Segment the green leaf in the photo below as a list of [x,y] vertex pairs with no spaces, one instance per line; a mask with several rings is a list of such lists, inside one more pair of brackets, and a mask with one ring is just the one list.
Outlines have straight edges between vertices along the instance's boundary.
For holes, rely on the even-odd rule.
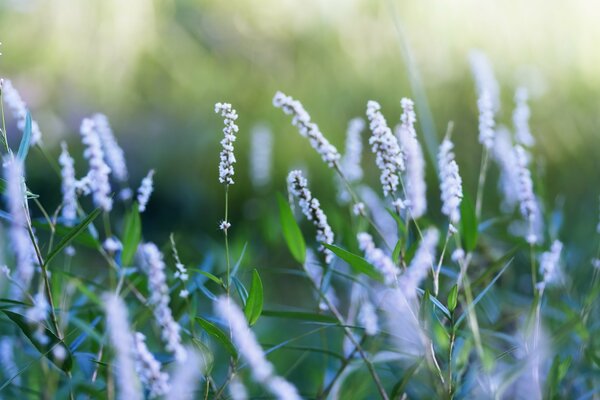
[[22,138],[18,149],[17,158],[23,162],[24,162],[27,156],[29,150],[30,144],[31,135],[32,127],[32,122],[30,113],[27,110],[24,129]]
[[125,218],[124,226],[122,238],[123,248],[121,256],[122,265],[126,266],[130,265],[134,257],[141,239],[141,220],[137,203],[134,203],[130,211]]
[[362,273],[377,281],[382,281],[382,278],[378,271],[368,262],[363,258],[337,246],[324,243],[323,242],[323,246],[330,250],[337,256],[348,263],[356,273]]
[[232,281],[241,300],[244,307],[246,306],[246,304],[248,297],[248,292],[246,288],[240,280],[236,277],[232,277]]
[[[45,337],[48,339],[47,343],[41,343],[37,338],[36,332],[38,328],[38,326],[30,321],[23,315],[10,311],[0,309],[0,312],[4,313],[8,318],[14,322],[31,342],[38,351],[58,367],[66,372],[70,371],[72,367],[72,356],[68,346],[51,332],[50,330],[43,328]],[[62,346],[65,352],[65,358],[61,360],[55,357],[53,349],[56,346]]]
[[456,309],[458,296],[458,287],[456,283],[451,289],[449,294],[448,297],[448,303],[447,301],[449,311],[452,312]]
[[460,208],[461,214],[461,235],[465,249],[469,252],[475,249],[477,243],[478,233],[478,224],[474,206],[472,201],[469,196],[465,195],[462,200]]
[[311,312],[297,311],[291,311],[269,310],[262,310],[262,316],[267,317],[280,318],[293,319],[311,322],[324,323],[330,323],[337,324],[338,322],[334,317],[326,315]]
[[219,278],[211,273],[195,268],[190,268],[189,270],[200,274],[205,276],[206,277],[219,285],[223,286],[223,282],[222,279]]
[[398,240],[396,244],[392,253],[392,259],[394,263],[394,264],[398,265],[400,261],[400,258],[403,247],[403,242],[402,240]]
[[234,346],[230,340],[228,335],[215,325],[212,323],[200,317],[196,317],[195,319],[204,330],[210,335],[216,338],[231,355],[235,358],[237,358],[237,352]]
[[258,273],[255,268],[253,272],[252,285],[248,297],[244,310],[245,316],[248,321],[250,326],[254,325],[260,316],[262,311],[263,305],[263,287],[262,282]]
[[81,222],[76,226],[71,229],[62,239],[51,252],[46,258],[45,262],[45,266],[49,265],[50,261],[57,255],[66,247],[77,237],[83,232],[88,225],[94,221],[97,216],[101,213],[101,209],[98,208],[93,211]]
[[404,222],[401,218],[394,210],[387,208],[386,207],[386,211],[393,217],[397,224],[399,236],[407,236],[407,230],[406,226]]
[[[94,249],[98,247],[99,243],[88,231],[80,233],[77,237],[73,238],[73,242]],[[67,226],[63,224],[54,224],[54,230],[57,235],[62,237],[68,235],[72,228]],[[50,224],[45,220],[33,220],[32,223],[33,227],[47,231],[51,230]]]
[[295,219],[292,211],[288,203],[279,192],[277,196],[280,214],[280,221],[283,235],[289,250],[296,261],[304,265],[306,254],[306,245],[300,229]]

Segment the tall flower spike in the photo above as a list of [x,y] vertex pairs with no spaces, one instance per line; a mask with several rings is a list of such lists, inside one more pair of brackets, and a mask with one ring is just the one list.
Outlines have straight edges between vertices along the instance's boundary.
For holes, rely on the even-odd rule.
[[442,213],[449,217],[450,221],[455,224],[460,221],[460,205],[463,197],[462,184],[462,180],[459,173],[459,169],[455,160],[455,156],[453,150],[454,145],[447,137],[441,144],[439,149],[438,158],[440,186],[442,205]]
[[272,160],[273,156],[272,152],[273,148],[273,135],[270,129],[264,125],[257,125],[252,129],[251,138],[250,161],[250,173],[251,181],[254,187],[259,188],[267,186],[271,180]]
[[537,242],[537,238],[533,230],[535,220],[538,210],[538,206],[533,189],[533,183],[528,166],[529,161],[529,157],[526,151],[519,145],[514,146],[514,152],[517,163],[518,173],[518,193],[521,213],[530,225],[530,232],[526,239],[528,243],[533,243]]
[[494,112],[500,110],[500,90],[498,82],[495,77],[492,66],[489,60],[483,52],[476,50],[472,50],[469,55],[469,58],[471,69],[475,82],[477,94],[478,98],[482,96],[483,92],[487,92],[492,105],[492,109]]
[[538,288],[542,289],[546,287],[546,285],[551,284],[559,280],[560,276],[560,270],[559,268],[560,258],[563,246],[562,242],[555,240],[551,246],[550,250],[543,253],[540,257],[540,272],[542,275],[542,281],[537,284]]
[[162,396],[169,391],[169,386],[168,382],[169,378],[167,374],[161,371],[161,365],[150,352],[147,347],[145,341],[145,336],[141,333],[137,332],[133,335],[134,343],[134,349],[135,365],[137,373],[143,385],[148,389],[150,399]]
[[224,138],[221,140],[222,150],[220,154],[219,175],[219,182],[228,185],[234,184],[233,175],[234,177],[234,164],[237,162],[234,154],[234,143],[236,139],[236,134],[239,130],[238,126],[235,123],[238,117],[236,110],[233,109],[231,104],[227,103],[215,103],[215,113],[219,114],[224,120],[224,129],[223,127]]
[[363,178],[363,171],[361,165],[362,153],[363,149],[361,133],[365,128],[365,121],[361,118],[354,118],[349,122],[346,134],[345,151],[340,163],[340,168],[346,178],[349,182],[356,182]]
[[275,374],[273,365],[267,360],[264,352],[253,333],[249,328],[246,320],[242,311],[234,304],[230,298],[224,297],[219,297],[215,304],[215,312],[221,318],[226,321],[231,330],[232,338],[240,354],[246,361],[250,367],[254,379],[272,393],[278,400],[299,400],[300,397],[295,387],[285,380]]
[[113,204],[112,198],[110,197],[111,189],[109,181],[110,168],[106,163],[104,159],[104,153],[98,132],[97,126],[93,119],[85,118],[82,122],[80,130],[83,144],[85,145],[84,156],[88,160],[90,169],[85,179],[84,179],[89,186],[93,196],[94,204],[98,207],[107,212],[111,211]]
[[417,293],[417,289],[423,280],[425,279],[435,260],[436,247],[439,239],[439,232],[434,228],[430,228],[424,232],[422,240],[410,264],[405,272],[399,279],[399,287],[407,298],[415,298]]
[[62,151],[59,159],[59,163],[61,167],[61,176],[62,178],[61,189],[63,197],[61,214],[66,226],[73,226],[77,217],[77,194],[76,196],[77,181],[75,176],[74,161],[70,155],[66,143],[62,141],[61,146]]
[[503,198],[501,206],[504,212],[512,212],[519,200],[518,192],[519,182],[519,172],[510,132],[504,127],[500,127],[496,132],[495,137],[495,141],[492,152],[492,156],[496,161],[500,169],[500,176],[498,184],[500,192],[502,193]]
[[[27,291],[34,274],[34,265],[35,255],[33,246],[27,230],[27,216],[24,204],[25,196],[23,178],[23,166],[21,161],[11,156],[5,156],[4,161],[4,177],[6,181],[6,193],[9,212],[12,218],[9,233],[16,260],[16,269],[14,274],[14,278],[22,290]],[[13,292],[20,293],[20,290]]]
[[128,178],[128,172],[125,160],[124,152],[117,142],[110,125],[108,118],[103,114],[94,114],[92,118],[96,126],[97,131],[103,150],[106,162],[111,169],[112,175],[120,182],[126,182]]
[[381,274],[384,278],[385,285],[391,285],[395,283],[400,271],[398,267],[394,263],[390,257],[385,254],[382,250],[376,247],[370,234],[363,232],[358,233],[357,238],[360,250],[364,252],[366,260],[374,266]]
[[143,179],[139,188],[138,189],[138,194],[137,199],[139,211],[141,213],[145,211],[148,202],[153,191],[153,176],[155,172],[152,168],[148,173]]
[[427,209],[425,171],[425,162],[420,144],[417,139],[415,127],[416,117],[414,110],[414,103],[408,97],[401,100],[403,111],[401,118],[401,124],[398,132],[398,136],[406,157],[406,175],[405,186],[407,199],[411,217],[416,219],[424,215]]
[[107,324],[108,336],[115,353],[115,365],[114,372],[118,390],[118,399],[125,400],[141,400],[142,396],[138,379],[135,370],[135,364],[133,355],[134,343],[132,334],[129,327],[126,306],[121,298],[113,294],[106,294],[103,299],[104,306],[107,317]]
[[381,172],[380,179],[383,189],[384,195],[387,196],[396,192],[399,181],[399,174],[405,170],[404,155],[400,147],[396,138],[393,134],[380,110],[381,106],[376,101],[368,101],[366,114],[370,123],[369,125],[372,132],[369,142],[376,157],[376,163]]
[[523,146],[530,147],[536,142],[530,131],[529,120],[531,112],[527,102],[528,100],[528,93],[527,88],[521,87],[516,90],[515,99],[516,106],[512,117],[515,130],[516,141]]
[[[302,172],[298,170],[290,171],[287,179],[288,185],[288,190],[293,196],[297,198],[301,209],[307,219],[313,223],[317,231],[316,240],[321,243],[333,244],[334,239],[334,235],[332,230],[328,223],[327,218],[321,208],[318,199],[314,198],[307,186],[307,180],[303,177]],[[319,249],[324,255],[326,264],[330,264],[333,259],[333,253],[320,244]]]
[[145,271],[148,276],[148,286],[150,294],[149,302],[153,309],[154,315],[162,331],[161,336],[166,345],[167,350],[175,354],[176,361],[184,361],[187,353],[181,342],[180,327],[173,317],[169,304],[169,288],[167,284],[163,256],[154,243],[147,243],[140,246],[140,250],[143,261]]
[[278,108],[282,109],[285,114],[292,115],[292,125],[297,127],[301,136],[308,138],[311,145],[326,163],[331,167],[335,167],[340,159],[340,155],[338,151],[323,135],[319,129],[318,125],[312,122],[309,115],[299,101],[278,91],[273,98],[273,105]]
[[[2,98],[9,108],[13,116],[17,121],[17,126],[19,130],[24,131],[26,122],[26,116],[28,111],[26,103],[22,99],[19,93],[9,80],[4,80],[2,86]],[[35,120],[31,120],[31,129],[30,148],[41,143],[42,135],[38,124]]]
[[479,142],[488,150],[492,149],[494,142],[494,125],[495,127],[493,105],[488,91],[483,91],[480,96],[477,103],[479,111]]

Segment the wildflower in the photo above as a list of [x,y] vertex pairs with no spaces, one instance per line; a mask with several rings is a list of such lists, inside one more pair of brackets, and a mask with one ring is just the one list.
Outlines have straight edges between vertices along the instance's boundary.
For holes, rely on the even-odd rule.
[[442,205],[442,213],[449,217],[450,221],[455,224],[460,221],[460,205],[463,197],[462,186],[462,180],[459,173],[459,168],[455,160],[455,156],[452,150],[454,145],[447,137],[441,144],[439,149],[438,158],[440,186]]
[[122,250],[123,246],[119,239],[113,236],[109,237],[104,241],[103,246],[104,250],[108,252],[109,253],[115,253]]
[[501,206],[504,212],[512,212],[519,201],[519,170],[518,165],[513,148],[512,140],[509,132],[505,127],[500,127],[496,132],[492,155],[500,167],[499,188],[503,198]]
[[423,233],[423,237],[415,254],[408,268],[400,278],[399,282],[399,286],[407,298],[416,298],[416,290],[427,275],[430,268],[432,268],[435,256],[435,251],[439,238],[439,232],[434,228],[430,228]]
[[424,215],[427,209],[425,171],[425,162],[422,150],[417,138],[414,126],[416,119],[414,108],[414,103],[409,98],[403,98],[401,102],[403,110],[400,127],[398,131],[398,137],[403,148],[406,159],[406,176],[405,187],[407,200],[409,204],[410,213],[412,218],[416,219]]
[[65,225],[68,226],[73,226],[77,217],[77,199],[76,190],[77,182],[75,177],[74,162],[68,151],[66,143],[62,141],[61,146],[62,151],[59,159],[59,163],[61,167],[61,175],[62,179],[61,188],[63,197],[61,214]]
[[495,126],[494,118],[493,105],[488,92],[483,90],[477,102],[479,111],[479,142],[488,150],[492,149],[494,142],[494,124]]
[[238,126],[235,123],[238,117],[236,110],[233,109],[231,104],[227,103],[215,103],[215,112],[224,118],[224,129],[223,127],[224,138],[221,140],[222,150],[220,154],[219,175],[219,182],[228,185],[234,184],[233,175],[234,177],[234,170],[233,166],[236,162],[236,159],[234,155],[234,143],[236,139],[236,134],[239,130]]
[[80,130],[82,141],[86,148],[84,152],[84,156],[89,162],[90,169],[87,175],[87,183],[93,196],[94,203],[97,207],[101,207],[105,212],[111,211],[114,202],[110,196],[111,189],[109,181],[109,175],[111,170],[104,160],[104,154],[98,132],[97,126],[93,119],[85,118],[82,122]]
[[350,182],[356,182],[363,178],[363,171],[361,165],[362,151],[363,149],[361,133],[365,128],[365,121],[361,118],[354,118],[349,122],[346,134],[345,152],[340,162],[340,168],[345,178]]
[[219,225],[219,229],[223,231],[227,231],[231,226],[230,222],[226,221],[222,220]]
[[232,400],[248,400],[248,394],[246,388],[237,376],[234,376],[231,380],[229,386],[229,393]]
[[458,264],[462,264],[465,258],[465,253],[463,249],[462,248],[458,248],[454,250],[451,256],[452,261]]
[[270,183],[271,177],[272,160],[273,136],[271,131],[265,125],[259,125],[253,128],[251,135],[250,162],[250,172],[251,181],[255,188],[264,187]]
[[12,219],[9,233],[13,249],[16,259],[15,280],[19,286],[23,291],[27,291],[34,274],[34,269],[35,255],[33,245],[26,227],[28,223],[28,218],[25,206],[25,197],[23,177],[23,166],[20,160],[7,155],[4,159],[4,177],[6,181],[6,193],[9,212]]
[[393,134],[380,110],[381,106],[376,101],[369,101],[367,105],[367,109],[366,113],[370,123],[369,125],[372,132],[369,142],[376,157],[376,163],[381,172],[380,179],[383,189],[384,195],[387,196],[396,192],[399,181],[399,173],[405,170],[404,155],[396,138]]
[[150,295],[149,302],[153,307],[153,311],[156,319],[162,331],[161,336],[166,345],[167,350],[174,353],[177,361],[184,361],[186,356],[186,351],[181,342],[180,327],[178,323],[174,320],[169,304],[169,289],[166,278],[163,256],[158,249],[153,243],[147,243],[140,246],[140,250],[143,261],[145,271],[148,276],[148,284]]
[[179,296],[182,298],[187,298],[189,295],[189,291],[187,290],[185,285],[189,278],[188,272],[186,268],[180,259],[175,243],[174,237],[171,233],[170,239],[172,248],[173,256],[175,260],[175,264],[176,270],[174,274],[175,279],[179,279],[183,288],[180,292]]
[[500,106],[500,92],[499,85],[494,75],[494,72],[491,64],[488,58],[480,51],[475,50],[470,52],[469,57],[470,64],[473,76],[474,76],[478,98],[482,96],[483,92],[487,92],[494,112],[499,110]]
[[169,379],[168,375],[161,371],[161,366],[148,349],[145,342],[145,336],[141,333],[137,332],[133,334],[135,367],[142,384],[148,389],[150,398],[155,398],[163,395],[167,393],[169,389],[168,379]]
[[529,172],[528,165],[529,162],[527,152],[519,145],[514,146],[514,152],[517,163],[518,173],[518,194],[520,205],[520,212],[530,225],[530,232],[526,239],[530,243],[535,243],[537,239],[535,234],[533,232],[533,227],[538,209],[537,202],[533,190],[533,184],[530,171]]
[[278,91],[273,98],[273,105],[278,108],[281,108],[284,113],[293,116],[292,121],[292,125],[298,128],[300,135],[309,139],[310,144],[327,164],[330,167],[336,167],[340,158],[339,152],[323,135],[319,129],[318,125],[312,122],[309,115],[299,101]]
[[516,90],[515,99],[516,106],[513,115],[513,121],[516,139],[519,144],[529,147],[533,145],[535,141],[531,133],[529,125],[530,109],[527,103],[528,97],[528,93],[527,88],[521,87]]
[[543,289],[548,284],[556,282],[560,277],[560,271],[559,267],[560,257],[562,251],[563,245],[559,240],[555,240],[552,244],[550,250],[543,253],[540,257],[540,272],[542,275],[542,281],[537,284],[538,288]]
[[260,384],[270,391],[277,399],[284,400],[293,400],[300,399],[296,389],[290,383],[279,377],[275,374],[273,365],[267,360],[263,350],[257,341],[253,333],[249,328],[243,313],[232,301],[229,297],[219,297],[215,304],[215,311],[220,317],[226,321],[231,330],[231,336],[242,358],[244,358],[250,367],[254,379]]
[[153,179],[154,171],[152,168],[148,173],[143,179],[139,188],[138,189],[138,194],[137,199],[139,211],[141,213],[145,211],[148,202],[151,195],[153,191]]
[[448,227],[448,231],[449,235],[453,235],[459,232],[458,231],[458,230],[451,222]]
[[194,393],[197,386],[205,371],[206,367],[204,361],[196,351],[192,349],[187,350],[188,356],[185,361],[178,361],[170,384],[170,389],[164,398],[167,400],[190,400],[198,398]]
[[[10,109],[13,116],[17,121],[17,125],[18,129],[24,132],[26,121],[26,117],[28,112],[26,103],[22,99],[19,93],[9,80],[4,80],[2,86],[2,98]],[[35,120],[31,120],[31,127],[30,148],[41,143],[42,135],[38,124]]]
[[353,205],[353,211],[354,215],[358,216],[362,216],[366,215],[366,211],[365,204],[362,202],[360,202]]
[[125,160],[124,152],[117,142],[109,123],[108,118],[102,114],[96,114],[91,117],[95,124],[96,130],[102,146],[104,157],[108,166],[110,167],[112,175],[120,182],[126,182],[128,178],[128,172]]
[[369,336],[375,336],[379,332],[378,319],[375,308],[371,302],[367,300],[365,300],[362,305],[358,317],[360,323],[365,329],[365,333]]
[[397,199],[392,202],[392,206],[398,211],[396,212],[400,213],[402,209],[403,210],[407,208],[410,204],[411,203],[407,200]]
[[357,238],[360,250],[364,252],[366,260],[370,263],[381,273],[384,278],[385,285],[392,285],[396,280],[399,273],[399,268],[394,263],[391,258],[386,255],[382,250],[376,247],[373,241],[372,236],[364,232],[358,233]]
[[132,352],[134,348],[134,341],[129,326],[126,307],[122,299],[113,294],[106,294],[103,299],[107,320],[106,324],[108,332],[108,336],[115,352],[115,377],[119,394],[118,398],[124,400],[141,400],[142,396],[135,370],[134,358]]
[[34,295],[33,300],[33,307],[29,308],[26,312],[26,316],[28,319],[30,324],[35,327],[34,337],[42,344],[46,344],[49,342],[49,338],[46,336],[44,322],[47,316],[50,309],[49,305],[43,291],[40,291]]
[[[334,239],[334,235],[328,223],[327,218],[321,208],[318,199],[314,198],[307,186],[307,180],[303,177],[302,172],[298,170],[290,171],[287,179],[288,185],[288,191],[297,198],[301,209],[307,219],[313,223],[317,231],[316,239],[318,243],[333,244]],[[326,263],[329,264],[333,261],[333,254],[321,244],[318,249],[324,254]]]

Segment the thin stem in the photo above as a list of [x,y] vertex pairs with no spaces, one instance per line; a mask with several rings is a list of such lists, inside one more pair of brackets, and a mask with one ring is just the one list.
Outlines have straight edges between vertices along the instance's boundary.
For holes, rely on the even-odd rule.
[[228,238],[228,229],[227,225],[229,224],[228,219],[228,201],[229,185],[227,184],[225,188],[225,211],[224,222],[225,224],[223,229],[225,242],[226,258],[226,269],[227,267],[226,276],[226,287],[227,297],[231,296],[230,295],[230,258]]
[[5,121],[5,116],[3,104],[3,94],[1,86],[0,89],[0,110],[2,121],[2,137],[5,147],[6,152],[9,153],[10,151],[8,144],[8,140]]
[[486,178],[488,166],[489,154],[489,149],[485,148],[482,156],[478,184],[476,202],[475,208],[475,212],[477,220],[479,220],[481,215],[481,210],[482,206],[484,189]]

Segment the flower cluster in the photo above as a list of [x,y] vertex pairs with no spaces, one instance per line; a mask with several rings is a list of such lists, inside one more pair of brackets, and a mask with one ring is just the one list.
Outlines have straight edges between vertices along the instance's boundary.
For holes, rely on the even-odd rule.
[[460,205],[463,197],[462,184],[462,180],[459,172],[459,168],[455,160],[455,156],[453,150],[454,145],[447,137],[441,144],[439,148],[438,159],[440,186],[442,205],[442,213],[448,217],[452,223],[457,223],[460,219]]
[[219,175],[219,182],[228,185],[234,184],[233,175],[234,177],[234,169],[233,165],[237,162],[234,153],[234,143],[236,139],[236,134],[239,130],[239,129],[235,122],[238,117],[237,111],[233,109],[231,104],[227,103],[215,103],[215,112],[224,118],[224,129],[223,127],[224,138],[221,140],[222,150],[220,154]]
[[[1,87],[2,93],[2,98],[10,109],[13,116],[17,121],[17,126],[19,130],[24,131],[26,123],[27,110],[27,106],[10,80],[4,80]],[[31,120],[31,129],[30,146],[32,147],[41,143],[42,135],[38,124],[35,120]]]
[[292,400],[301,399],[295,387],[285,380],[275,374],[273,365],[267,360],[264,352],[253,333],[249,328],[246,320],[242,311],[234,304],[230,298],[224,297],[219,297],[215,304],[215,311],[219,317],[225,321],[231,330],[232,339],[241,355],[249,365],[254,379],[272,393],[278,400]]
[[363,232],[357,234],[357,238],[360,250],[365,254],[365,259],[370,263],[381,273],[384,278],[385,285],[391,285],[395,283],[400,272],[399,268],[394,263],[390,257],[385,254],[382,250],[376,247],[370,234]]
[[175,264],[176,270],[174,274],[174,278],[180,281],[182,286],[179,296],[182,298],[186,298],[190,295],[186,288],[186,284],[189,279],[189,275],[187,270],[185,266],[181,261],[178,253],[173,235],[171,235],[170,239],[174,260],[175,258]]
[[186,351],[181,342],[180,327],[173,317],[169,304],[169,288],[167,284],[163,256],[154,243],[146,243],[139,246],[143,262],[145,271],[148,277],[148,284],[150,295],[149,302],[153,307],[153,311],[158,324],[162,330],[161,335],[167,349],[175,354],[176,360],[181,361],[185,360],[186,356]]
[[153,191],[153,179],[154,171],[152,168],[148,173],[143,179],[140,186],[137,191],[138,195],[137,196],[138,208],[140,213],[145,212],[147,204],[151,195]]
[[495,127],[493,105],[489,94],[487,91],[483,91],[480,96],[477,102],[479,113],[479,141],[486,149],[491,150],[494,143],[494,125]]
[[278,108],[281,108],[285,114],[292,115],[292,125],[298,128],[299,132],[303,137],[307,137],[311,145],[326,163],[331,167],[336,167],[340,156],[338,151],[323,135],[319,129],[318,125],[312,122],[309,115],[299,101],[278,91],[273,98],[273,105]]
[[93,196],[94,204],[98,207],[107,212],[111,211],[113,204],[113,200],[111,197],[111,188],[109,180],[109,176],[111,169],[106,163],[104,159],[104,153],[98,132],[97,125],[93,119],[87,118],[82,121],[80,131],[83,143],[86,147],[84,151],[84,157],[88,160],[90,169],[86,177],[86,182]]
[[350,182],[356,182],[361,180],[363,176],[363,171],[361,165],[363,147],[361,133],[365,128],[365,121],[361,118],[353,118],[349,122],[346,134],[345,152],[340,162],[340,168],[345,178]]
[[[307,186],[307,180],[303,177],[302,172],[298,170],[290,171],[287,179],[288,185],[288,191],[297,198],[301,209],[307,219],[313,223],[317,231],[316,239],[318,243],[333,244],[334,236],[332,229],[328,223],[326,215],[321,209],[319,200],[313,197]],[[332,253],[320,244],[319,250],[324,254],[326,263],[330,264],[333,259]]]
[[405,187],[407,204],[410,211],[410,215],[413,219],[417,219],[425,214],[427,209],[425,171],[425,162],[420,144],[417,139],[415,127],[416,117],[414,110],[414,103],[408,97],[401,100],[403,111],[401,118],[401,124],[398,131],[398,136],[406,157],[406,170]]
[[512,212],[519,200],[518,191],[519,183],[519,172],[512,141],[510,133],[505,127],[500,127],[496,132],[494,145],[492,151],[492,155],[499,167],[500,171],[500,175],[498,184],[501,193],[503,197],[502,202],[502,209],[506,212]]
[[527,103],[528,99],[528,92],[526,88],[520,86],[515,93],[515,100],[516,106],[512,116],[516,139],[519,144],[528,147],[532,146],[535,142],[529,127],[530,109]]
[[106,163],[110,167],[112,175],[120,182],[126,182],[128,178],[128,172],[125,160],[124,152],[117,142],[109,123],[108,118],[102,114],[96,114],[91,117],[95,124],[97,133],[101,143]]
[[378,319],[375,307],[371,302],[365,299],[363,302],[358,315],[358,320],[361,325],[365,328],[365,333],[369,336],[375,336],[379,331]]
[[74,166],[74,160],[69,154],[67,146],[65,142],[61,142],[61,147],[62,150],[58,160],[61,167],[61,175],[62,179],[61,188],[63,197],[61,214],[63,219],[63,223],[67,226],[73,226],[77,217],[77,195],[76,191],[77,187],[77,183]]
[[376,163],[381,172],[380,179],[385,196],[392,195],[396,192],[399,181],[399,174],[404,171],[405,167],[404,160],[404,155],[398,143],[397,139],[393,134],[380,110],[381,106],[376,101],[368,101],[366,113],[372,134],[369,140],[373,152],[376,156]]
[[497,80],[496,80],[492,66],[485,54],[480,51],[474,50],[470,52],[469,57],[470,64],[473,76],[475,80],[477,94],[480,98],[484,92],[487,92],[492,105],[492,109],[494,112],[500,109],[500,88]]
[[523,147],[517,144],[514,149],[515,158],[517,162],[518,174],[518,194],[520,205],[520,210],[522,215],[528,222],[530,226],[530,232],[527,238],[528,243],[534,243],[537,241],[537,237],[533,232],[533,227],[538,210],[538,204],[533,189],[533,183],[528,166],[529,162],[529,156]]
[[133,335],[134,347],[134,351],[135,367],[141,382],[148,391],[150,399],[165,395],[169,390],[168,375],[161,371],[161,366],[148,349],[145,342],[145,336],[141,333],[137,332]]
[[540,272],[542,275],[542,280],[537,286],[542,289],[547,285],[556,282],[560,277],[559,263],[563,245],[559,240],[555,240],[552,244],[550,250],[543,253],[540,257]]

